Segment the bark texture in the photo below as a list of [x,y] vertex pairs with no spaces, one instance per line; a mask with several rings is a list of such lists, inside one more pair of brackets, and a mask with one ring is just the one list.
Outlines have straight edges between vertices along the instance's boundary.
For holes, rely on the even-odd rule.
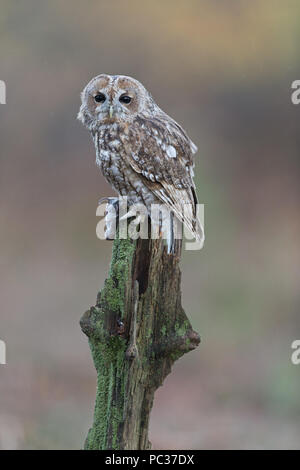
[[168,255],[162,240],[129,240],[115,239],[109,275],[102,290],[98,295],[96,305],[88,310],[81,319],[81,328],[88,338],[98,378],[93,427],[89,431],[85,444],[85,449],[114,450],[123,449],[127,450],[150,449],[151,445],[148,438],[149,419],[155,391],[162,383],[171,370],[172,364],[185,353],[196,348],[200,341],[199,335],[193,329],[181,305],[181,275],[179,267],[180,255],[180,248],[178,244],[175,255]]

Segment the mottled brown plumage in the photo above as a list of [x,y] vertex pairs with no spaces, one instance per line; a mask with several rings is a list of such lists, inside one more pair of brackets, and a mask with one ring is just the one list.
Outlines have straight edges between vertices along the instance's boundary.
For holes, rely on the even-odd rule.
[[82,103],[78,117],[92,134],[96,149],[96,161],[107,180],[120,195],[127,196],[129,203],[141,203],[145,204],[150,214],[151,203],[165,203],[174,213],[177,218],[184,223],[194,235],[198,241],[203,241],[203,230],[196,216],[196,209],[197,199],[195,186],[193,180],[193,155],[197,149],[180,125],[160,109],[140,82],[130,77],[120,76],[99,75],[91,80],[82,92]]

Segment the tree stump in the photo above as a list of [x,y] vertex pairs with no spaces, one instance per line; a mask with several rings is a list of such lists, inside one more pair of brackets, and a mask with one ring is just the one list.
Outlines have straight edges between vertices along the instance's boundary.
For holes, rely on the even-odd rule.
[[162,239],[152,240],[133,240],[115,238],[109,275],[102,290],[98,295],[96,305],[88,310],[83,316],[80,323],[83,331],[88,337],[91,350],[98,377],[93,427],[89,430],[84,449],[140,450],[152,448],[148,436],[149,419],[155,392],[170,372],[173,364],[183,354],[196,348],[200,341],[200,337],[193,329],[181,305],[181,273],[179,267],[181,245],[179,241],[174,255],[168,255]]

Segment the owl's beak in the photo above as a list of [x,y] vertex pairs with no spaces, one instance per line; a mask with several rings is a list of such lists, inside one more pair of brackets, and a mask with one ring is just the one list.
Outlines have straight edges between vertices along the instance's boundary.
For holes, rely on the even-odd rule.
[[114,107],[111,105],[109,109],[109,114],[110,120],[112,118],[114,111]]

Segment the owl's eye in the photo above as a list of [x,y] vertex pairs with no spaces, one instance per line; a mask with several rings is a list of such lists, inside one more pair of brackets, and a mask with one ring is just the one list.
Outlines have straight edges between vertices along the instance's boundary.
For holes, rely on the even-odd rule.
[[100,93],[98,94],[94,97],[94,99],[95,101],[101,103],[105,101],[106,99],[105,95],[101,93]]
[[122,95],[119,99],[119,101],[125,104],[129,104],[131,102],[132,98],[130,96],[126,95]]

